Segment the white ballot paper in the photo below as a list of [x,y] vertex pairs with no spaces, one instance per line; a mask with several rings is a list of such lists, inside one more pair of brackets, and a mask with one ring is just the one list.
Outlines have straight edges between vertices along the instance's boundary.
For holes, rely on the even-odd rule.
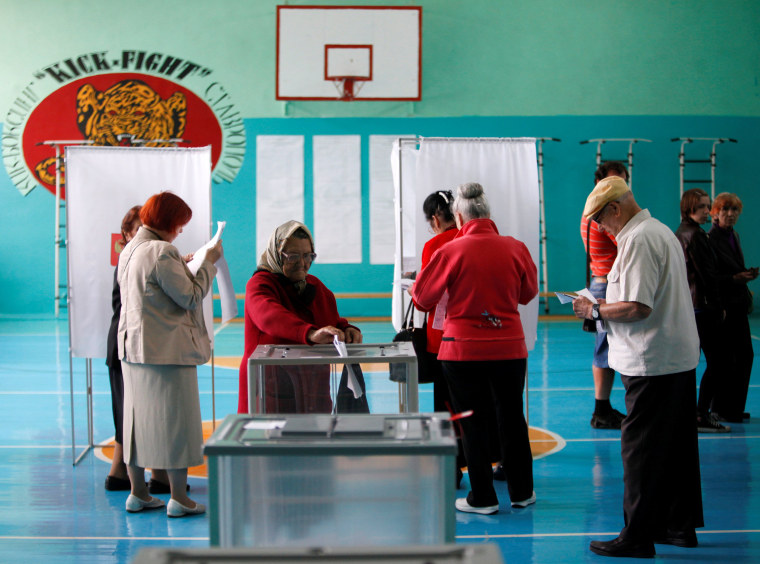
[[[588,299],[593,303],[598,303],[597,299],[592,295],[588,288],[584,288],[576,292],[576,296],[567,293],[559,292],[554,292],[562,305],[571,302],[578,297],[582,296]],[[602,320],[597,320],[596,323],[597,332],[606,332],[606,329]]]
[[402,291],[405,291],[414,284],[415,280],[414,279],[406,278],[401,278],[393,282],[394,285],[398,285],[401,287]]
[[[226,323],[238,315],[237,301],[235,295],[227,262],[223,254],[215,264],[217,271],[216,277],[220,295],[222,314],[222,323]],[[209,248],[213,247],[220,239],[226,225],[226,221],[219,221],[217,224],[217,231],[212,239],[207,243],[201,247],[194,253],[193,258],[187,265],[191,272],[195,276],[203,261]]]
[[[356,376],[354,372],[351,364],[345,364],[348,373],[347,384],[348,388],[353,392],[355,400],[359,398],[363,395],[363,392]],[[348,357],[347,348],[345,342],[339,340],[337,335],[334,334],[333,343],[341,357]]]

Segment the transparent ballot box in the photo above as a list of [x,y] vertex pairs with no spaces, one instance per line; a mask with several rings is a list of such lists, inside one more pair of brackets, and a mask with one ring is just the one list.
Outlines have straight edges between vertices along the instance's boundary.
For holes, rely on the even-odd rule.
[[222,547],[268,547],[432,545],[455,541],[454,507],[456,440],[448,413],[396,415],[229,415],[204,445],[209,471],[209,516],[211,545]]
[[414,413],[419,412],[417,359],[411,342],[381,344],[345,344],[347,356],[341,356],[334,345],[258,345],[248,360],[248,397],[249,413],[267,414],[310,413]]

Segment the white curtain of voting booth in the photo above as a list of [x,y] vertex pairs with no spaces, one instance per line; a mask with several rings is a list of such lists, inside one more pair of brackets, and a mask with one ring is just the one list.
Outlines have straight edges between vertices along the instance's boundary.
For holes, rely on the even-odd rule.
[[[419,270],[422,247],[431,236],[422,211],[422,202],[432,192],[448,189],[456,196],[456,186],[468,182],[476,182],[482,185],[491,207],[491,215],[501,234],[515,237],[526,244],[535,264],[539,265],[539,196],[535,138],[422,138],[415,154],[413,180],[407,185],[407,171],[402,161],[402,195],[404,206],[403,222],[404,248],[404,270]],[[528,350],[534,349],[537,329],[538,301],[538,296],[526,306],[519,307]],[[410,229],[406,221],[412,221],[414,243],[408,242]],[[393,315],[399,317],[401,311],[396,300]],[[413,210],[407,209],[406,205],[414,205]],[[414,192],[414,199],[406,193]]]
[[415,263],[415,212],[417,205],[417,194],[415,189],[418,152],[416,138],[401,138],[394,141],[391,156],[391,167],[394,186],[394,210],[396,231],[395,236],[394,275],[394,282],[392,296],[392,323],[396,331],[400,331],[406,309],[410,301],[409,295],[400,283],[403,273],[415,271],[418,267]]
[[[112,314],[111,299],[115,268],[111,263],[111,248],[112,234],[120,233],[121,220],[131,207],[143,204],[152,194],[168,190],[181,197],[192,208],[193,218],[173,243],[183,255],[193,252],[209,240],[211,224],[211,148],[158,148],[67,146],[66,150],[67,248],[69,311],[71,354],[75,357],[102,358],[106,357],[106,340]],[[208,332],[213,340],[212,292],[208,293],[203,305]]]

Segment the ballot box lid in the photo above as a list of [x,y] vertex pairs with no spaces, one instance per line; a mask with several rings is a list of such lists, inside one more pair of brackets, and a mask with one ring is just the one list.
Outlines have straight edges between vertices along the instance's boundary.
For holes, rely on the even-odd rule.
[[338,414],[284,414],[252,415],[236,414],[227,416],[204,445],[204,452],[207,456],[242,455],[281,455],[320,454],[331,455],[406,454],[456,455],[456,436],[448,413],[427,413],[423,414]]

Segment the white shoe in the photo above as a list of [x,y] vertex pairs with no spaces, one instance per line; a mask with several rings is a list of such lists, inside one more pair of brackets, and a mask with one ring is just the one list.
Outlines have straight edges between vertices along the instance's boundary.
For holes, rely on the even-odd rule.
[[466,498],[458,498],[455,502],[456,509],[463,512],[474,513],[489,515],[497,513],[499,508],[498,504],[491,506],[476,507],[472,506],[468,503]]
[[139,512],[145,509],[153,509],[162,507],[165,505],[164,501],[158,498],[152,497],[147,501],[143,501],[143,500],[134,495],[130,494],[126,501],[126,511],[132,513]]
[[205,513],[206,509],[205,505],[198,503],[192,508],[183,505],[174,499],[171,498],[167,506],[167,516],[175,518],[178,517],[182,517],[186,515],[201,514]]
[[520,501],[513,501],[511,504],[512,507],[519,508],[524,508],[535,503],[537,498],[534,490],[531,496],[527,499]]

